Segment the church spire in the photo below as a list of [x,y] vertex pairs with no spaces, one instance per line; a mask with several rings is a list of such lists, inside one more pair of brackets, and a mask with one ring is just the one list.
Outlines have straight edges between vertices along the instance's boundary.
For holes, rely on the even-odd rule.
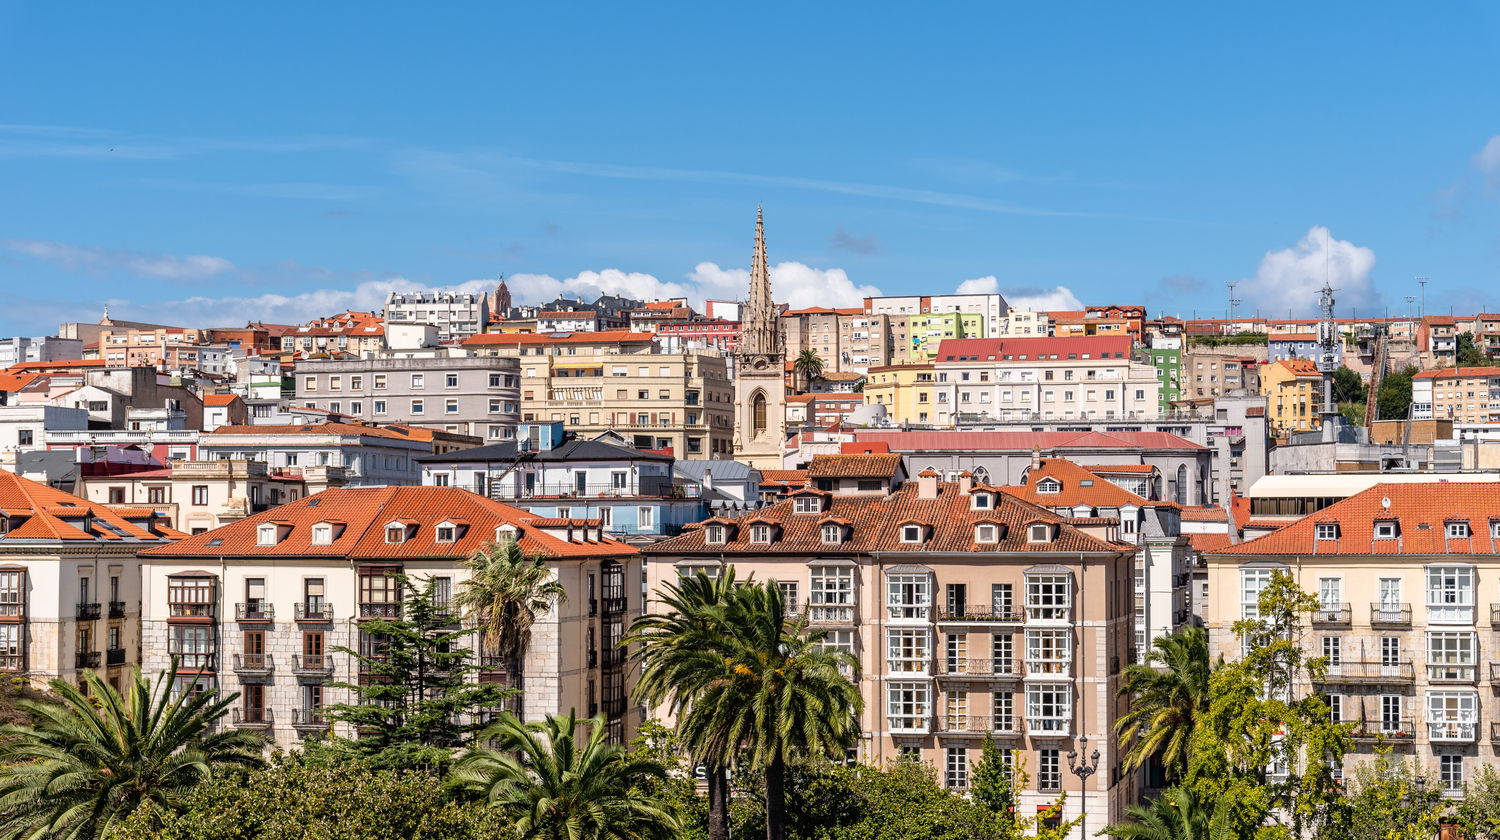
[[753,354],[772,354],[780,352],[778,333],[779,318],[772,298],[768,264],[766,253],[762,208],[758,205],[754,248],[747,305],[742,320],[741,352]]

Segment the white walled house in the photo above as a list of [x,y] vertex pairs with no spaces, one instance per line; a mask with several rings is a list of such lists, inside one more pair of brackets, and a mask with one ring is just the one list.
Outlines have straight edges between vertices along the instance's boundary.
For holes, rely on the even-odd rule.
[[432,452],[432,444],[389,429],[337,422],[300,425],[266,425],[222,426],[202,437],[199,449],[203,460],[255,460],[264,462],[274,470],[311,467],[335,467],[344,469],[344,481],[350,485],[398,484],[413,485],[420,482],[420,471],[414,458]]

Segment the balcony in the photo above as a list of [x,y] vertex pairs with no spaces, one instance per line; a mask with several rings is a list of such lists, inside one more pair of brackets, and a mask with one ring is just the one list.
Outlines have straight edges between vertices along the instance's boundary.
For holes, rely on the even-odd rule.
[[997,661],[992,658],[972,659],[956,659],[941,656],[938,660],[938,677],[979,680],[994,679],[1015,680],[1021,676],[1021,668],[1019,660],[1014,659]]
[[0,622],[7,622],[12,623],[25,620],[26,616],[25,602],[13,600],[11,601],[0,601]]
[[333,605],[327,602],[315,601],[301,602],[294,605],[294,620],[304,622],[331,622],[334,617]]
[[1500,629],[1500,603],[1492,604],[1490,610],[1490,621],[1492,628]]
[[1414,664],[1409,661],[1386,664],[1379,661],[1352,661],[1346,660],[1337,665],[1330,665],[1322,684],[1340,685],[1365,684],[1377,685],[1396,682],[1409,683],[1414,682]]
[[304,735],[315,734],[326,731],[329,727],[329,722],[324,709],[315,708],[313,709],[297,709],[293,711],[292,725],[293,729]]
[[1426,664],[1427,672],[1427,678],[1430,683],[1453,683],[1472,684],[1476,682],[1478,668],[1475,664],[1455,663],[1434,663],[1430,662]]
[[855,607],[851,605],[812,605],[809,609],[809,624],[816,626],[836,625],[835,626],[851,625],[855,623]]
[[235,728],[267,730],[272,727],[274,721],[272,708],[267,707],[245,707],[233,709],[231,723]]
[[265,623],[274,620],[274,605],[264,601],[254,601],[246,603],[236,603],[235,608],[236,621],[250,623]]
[[80,669],[95,669],[101,666],[101,654],[97,651],[83,652],[75,654],[75,668]]
[[111,601],[108,605],[108,617],[112,619],[120,619],[125,617],[126,607],[126,603],[122,601]]
[[[508,680],[507,670],[503,658],[491,655],[484,655],[478,658],[478,681],[482,684],[506,684]],[[589,653],[598,655],[594,650]]]
[[893,735],[926,735],[931,733],[932,720],[931,716],[888,716],[888,730]]
[[359,619],[399,619],[401,615],[401,605],[397,603],[359,603]]
[[126,660],[126,651],[123,649],[110,649],[106,651],[105,660],[107,666],[117,666],[125,664]]
[[274,661],[271,654],[234,654],[233,659],[233,670],[242,682],[249,681],[259,682],[269,677],[274,670]]
[[1030,678],[1042,678],[1055,679],[1071,677],[1073,672],[1072,660],[1026,660],[1025,665],[1025,677]]
[[212,620],[217,616],[216,604],[212,603],[197,602],[193,603],[169,603],[169,620],[177,619]]
[[175,660],[179,674],[201,671],[213,672],[217,671],[217,655],[210,653],[177,653],[169,652],[169,656]]
[[1374,628],[1409,628],[1411,624],[1411,605],[1406,603],[1392,604],[1371,603],[1370,625]]
[[304,682],[314,682],[331,678],[333,674],[333,658],[329,655],[293,655],[293,673],[295,677]]
[[1349,603],[1339,603],[1341,604],[1320,606],[1312,615],[1312,623],[1314,627],[1349,625],[1352,621],[1352,611]]
[[1500,744],[1500,721],[1492,721],[1490,729],[1490,739],[1493,744]]
[[1466,743],[1475,742],[1477,736],[1478,722],[1476,716],[1465,719],[1443,720],[1427,720],[1428,738],[1429,742]]
[[78,621],[93,621],[101,618],[101,603],[93,602],[95,603],[79,603],[76,608],[76,617]]
[[1353,739],[1359,741],[1373,741],[1381,738],[1393,742],[1410,742],[1415,739],[1416,729],[1411,717],[1404,717],[1399,719],[1363,720],[1359,721],[1351,733]]
[[954,715],[941,718],[938,725],[938,734],[949,736],[965,736],[982,737],[987,735],[998,738],[1003,737],[1019,737],[1023,731],[1022,719],[1017,715],[998,717],[983,715]]
[[888,604],[888,617],[891,622],[926,622],[930,620],[932,613],[932,608],[928,604],[908,603],[899,603],[895,604]]
[[1052,738],[1066,738],[1071,737],[1071,718],[1029,718],[1026,722],[1026,732],[1033,737]]
[[1005,608],[998,610],[988,606],[972,605],[964,605],[952,609],[946,608],[938,610],[937,622],[986,624],[1010,622],[1015,623],[1023,622],[1023,617],[1018,610]]
[[624,613],[627,608],[627,598],[622,596],[620,597],[604,597],[602,600],[602,610],[605,615]]

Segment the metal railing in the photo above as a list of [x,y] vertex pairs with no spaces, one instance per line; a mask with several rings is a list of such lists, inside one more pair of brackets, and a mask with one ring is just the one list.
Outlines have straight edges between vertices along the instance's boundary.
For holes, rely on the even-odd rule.
[[1413,721],[1410,717],[1403,717],[1396,719],[1380,719],[1376,720],[1364,719],[1359,721],[1351,734],[1353,738],[1363,740],[1373,740],[1381,738],[1392,741],[1407,741],[1414,740],[1416,731]]
[[1064,677],[1071,676],[1073,671],[1073,661],[1069,660],[1025,660],[1025,671],[1027,676]]
[[293,655],[293,674],[302,677],[324,677],[331,676],[334,667],[332,655],[321,654],[307,655]]
[[269,707],[240,707],[232,710],[232,725],[241,728],[270,728],[274,722],[273,710]]
[[993,658],[958,658],[938,657],[938,675],[945,676],[983,678],[1020,678],[1022,670],[1020,661],[1014,658],[997,660]]
[[964,605],[953,608],[940,608],[937,612],[937,621],[996,622],[1020,622],[1025,620],[1019,609],[1012,608],[1003,608],[998,610],[990,606],[978,605]]
[[101,616],[101,604],[96,602],[91,603],[78,603],[76,609],[76,617],[78,621],[89,621],[98,620]]
[[332,621],[334,616],[333,605],[327,602],[300,602],[294,605],[294,619],[300,621]]
[[179,673],[183,673],[200,670],[217,671],[217,654],[209,653],[169,653],[169,656],[176,660]]
[[951,715],[940,718],[938,725],[939,733],[953,735],[965,735],[1020,736],[1024,730],[1022,719],[1019,715],[1003,716],[999,717],[988,715]]
[[1339,663],[1328,667],[1324,683],[1353,682],[1365,683],[1402,682],[1412,682],[1415,678],[1414,663],[1410,661],[1387,663],[1379,661],[1358,661],[1344,660]]
[[1326,625],[1339,625],[1352,623],[1352,611],[1349,603],[1341,603],[1333,607],[1320,606],[1312,615],[1312,622],[1313,626]]
[[111,601],[108,605],[108,612],[109,618],[113,619],[124,618],[126,610],[126,602],[120,601]]
[[1459,742],[1473,742],[1477,736],[1478,722],[1476,718],[1465,720],[1427,720],[1428,741]]
[[308,709],[293,709],[292,725],[295,729],[314,730],[327,729],[330,720],[326,717],[326,711],[321,708]]
[[1490,618],[1491,626],[1495,628],[1500,628],[1500,604],[1492,604],[1490,610]]
[[1026,730],[1028,734],[1041,737],[1068,737],[1071,733],[1071,720],[1067,718],[1031,718],[1026,721]]
[[887,722],[889,731],[894,734],[929,734],[932,726],[932,716],[920,715],[895,715],[888,717]]
[[359,603],[359,617],[363,619],[369,618],[390,619],[399,619],[401,615],[401,603]]
[[97,651],[83,652],[75,654],[75,667],[79,669],[91,668],[98,668],[101,663],[101,654]]
[[111,666],[123,665],[126,660],[126,651],[123,649],[107,649],[105,659],[106,665]]
[[265,674],[274,670],[274,661],[271,654],[233,654],[233,671],[242,674]]
[[246,603],[236,603],[235,608],[236,620],[244,622],[266,622],[274,619],[274,606],[266,601],[254,601]]
[[1411,607],[1408,603],[1393,604],[1371,603],[1370,624],[1374,627],[1392,627],[1411,626]]

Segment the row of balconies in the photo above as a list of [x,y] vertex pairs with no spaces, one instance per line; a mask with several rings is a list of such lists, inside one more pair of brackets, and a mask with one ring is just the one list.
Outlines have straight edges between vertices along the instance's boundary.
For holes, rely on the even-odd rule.
[[[103,613],[102,604],[95,602],[77,604],[75,613],[77,621],[92,621],[100,619]],[[108,605],[108,616],[112,619],[125,618],[126,602],[120,601],[110,601]],[[13,603],[5,606],[15,609],[6,611],[6,615],[24,616],[24,605],[19,603]]]
[[937,676],[944,678],[979,680],[991,679],[998,680],[1015,680],[1027,677],[1039,677],[1056,678],[1073,676],[1073,662],[1069,660],[975,659],[957,659],[944,657],[937,660]]
[[[1409,603],[1385,604],[1376,602],[1369,605],[1369,622],[1372,627],[1410,627],[1412,623],[1412,608]],[[1336,626],[1352,624],[1353,612],[1351,604],[1341,601],[1338,605],[1319,609],[1312,614],[1311,622],[1315,626]],[[1500,603],[1490,604],[1490,624],[1492,628],[1500,629]],[[1429,607],[1429,609],[1462,610],[1467,609],[1472,617],[1473,607]],[[1470,623],[1471,617],[1468,621],[1448,622],[1444,623]]]
[[[277,671],[273,654],[233,654],[233,670],[242,682],[260,682],[268,679]],[[334,668],[334,660],[332,655],[294,655],[291,672],[298,680],[306,682],[317,682],[331,678]]]
[[981,737],[987,735],[998,738],[1013,738],[1025,735],[1042,738],[1066,738],[1072,736],[1071,717],[1023,719],[1019,714],[1004,716],[960,714],[937,717],[934,729],[934,715],[887,716],[888,730],[894,735],[928,735]]
[[[275,620],[275,606],[268,601],[254,601],[234,604],[236,621],[248,623],[267,623]],[[332,622],[334,615],[333,604],[321,601],[299,602],[294,605],[294,617],[295,621],[320,622]],[[198,618],[213,619],[218,617],[217,604],[212,602],[197,603],[181,603],[169,604],[169,618]],[[393,615],[380,617],[399,617],[399,605],[371,605],[361,604],[362,617],[372,617],[363,614],[366,608],[394,607],[396,611]],[[113,602],[110,609],[113,617]]]

